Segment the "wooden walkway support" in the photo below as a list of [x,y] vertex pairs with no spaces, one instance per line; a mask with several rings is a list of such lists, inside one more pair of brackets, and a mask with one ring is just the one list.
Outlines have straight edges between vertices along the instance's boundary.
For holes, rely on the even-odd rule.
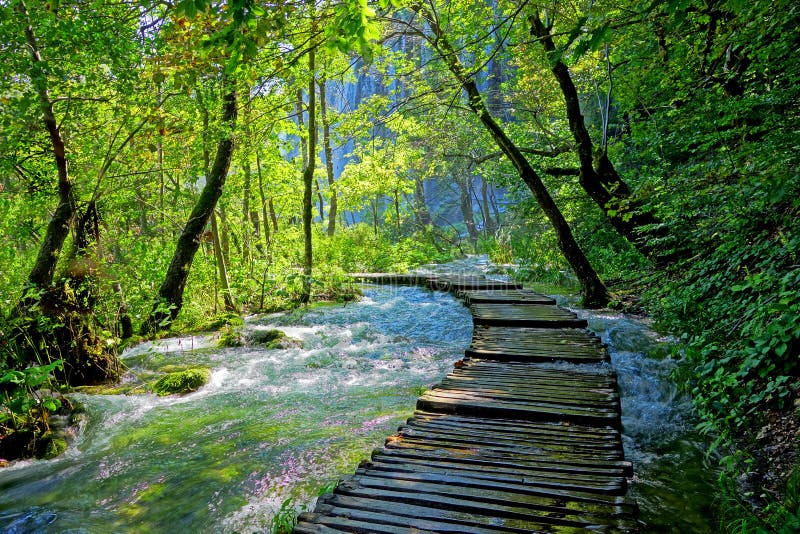
[[419,398],[414,416],[350,476],[341,480],[333,492],[320,498],[313,513],[300,514],[294,533],[410,533],[433,532],[466,533],[579,532],[638,532],[636,503],[625,497],[627,478],[633,475],[631,464],[624,460],[620,431],[620,403],[615,374],[609,366],[607,349],[573,313],[555,306],[553,300],[510,283],[488,280],[484,278],[378,274],[358,274],[356,279],[375,283],[412,284],[455,292],[470,307],[475,325],[471,346],[446,379]]

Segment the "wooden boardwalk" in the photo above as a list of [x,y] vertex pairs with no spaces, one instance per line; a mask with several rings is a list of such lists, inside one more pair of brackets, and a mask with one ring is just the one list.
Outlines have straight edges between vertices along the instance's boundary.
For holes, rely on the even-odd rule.
[[631,464],[624,460],[620,432],[620,402],[615,373],[609,368],[606,348],[573,313],[555,306],[552,299],[521,289],[519,285],[473,277],[359,274],[357,279],[376,283],[411,284],[456,292],[470,307],[475,325],[472,344],[444,381],[419,397],[415,414],[351,476],[342,479],[333,492],[320,498],[314,512],[300,514],[294,533],[411,533],[434,532],[462,533],[583,532],[638,532],[636,503],[625,497],[627,478],[633,476]]

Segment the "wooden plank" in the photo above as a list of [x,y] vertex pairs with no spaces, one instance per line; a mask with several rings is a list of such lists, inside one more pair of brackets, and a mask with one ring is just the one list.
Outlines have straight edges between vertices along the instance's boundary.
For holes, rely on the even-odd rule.
[[346,495],[334,495],[319,508],[332,515],[345,515],[350,519],[365,520],[381,524],[406,525],[414,529],[423,529],[435,532],[451,532],[460,533],[468,532],[478,534],[504,532],[531,532],[531,530],[516,528],[489,516],[427,506],[421,506],[365,497],[357,497]]
[[489,468],[471,467],[456,463],[440,462],[425,462],[406,458],[399,461],[393,461],[389,459],[380,458],[366,464],[373,474],[377,476],[384,472],[416,472],[448,475],[459,474],[465,477],[531,485],[536,487],[588,493],[598,493],[624,496],[626,489],[626,479],[622,477],[593,476],[582,474],[573,474],[567,475],[556,473],[549,473],[532,470],[529,476],[524,476],[516,469]]
[[426,282],[426,277],[412,273],[350,273],[349,276],[355,280],[361,282],[389,285],[424,285]]
[[427,287],[434,290],[449,291],[456,293],[471,290],[514,290],[521,289],[523,285],[513,282],[509,282],[487,279],[483,277],[436,276],[432,276],[428,278]]
[[464,446],[443,448],[430,444],[424,445],[412,444],[407,440],[394,440],[390,438],[384,448],[373,450],[373,459],[380,457],[414,458],[429,461],[445,460],[470,465],[479,465],[493,467],[506,467],[523,471],[532,470],[543,473],[584,474],[613,477],[630,476],[631,470],[630,462],[619,460],[599,460],[595,458],[583,458],[566,455],[555,456],[542,451],[538,453],[531,451],[526,452]]
[[618,410],[606,410],[594,408],[580,408],[540,403],[507,402],[495,399],[463,396],[457,397],[438,394],[427,393],[417,400],[417,409],[434,410],[450,413],[478,415],[489,417],[499,417],[520,418],[541,421],[571,421],[583,424],[611,425],[617,427],[621,427]]
[[533,304],[475,304],[470,307],[474,324],[479,325],[504,326],[518,326],[545,328],[585,328],[588,324],[586,320],[580,319],[573,313],[563,309],[552,306]]
[[574,441],[563,438],[559,439],[535,434],[519,435],[500,434],[470,429],[457,430],[450,428],[443,429],[432,425],[419,426],[415,425],[407,425],[400,428],[397,435],[401,436],[409,436],[417,438],[425,437],[449,439],[463,439],[470,443],[475,444],[484,442],[529,448],[534,447],[542,450],[565,453],[575,452],[577,454],[611,454],[621,458],[621,451],[619,442],[598,440],[594,443],[587,443],[576,445]]
[[582,330],[572,329],[520,328],[477,326],[474,331],[471,345],[464,355],[469,358],[480,358],[507,361],[526,361],[541,362],[557,360],[567,361],[571,363],[598,363],[610,360],[605,346],[596,336],[584,334]]
[[567,487],[554,485],[548,487],[527,483],[524,478],[517,481],[486,476],[478,476],[458,470],[431,470],[427,471],[394,469],[378,470],[372,462],[368,467],[357,470],[355,479],[362,483],[365,479],[374,480],[381,479],[386,481],[389,488],[395,483],[414,482],[427,485],[434,491],[437,485],[442,485],[463,488],[469,488],[469,492],[462,492],[461,495],[479,496],[482,491],[497,493],[511,493],[517,495],[529,495],[555,501],[566,500],[582,503],[616,506],[627,502],[624,497],[603,492],[582,491]]
[[571,498],[566,495],[554,494],[550,491],[540,491],[532,487],[525,487],[515,491],[498,491],[481,488],[466,487],[460,484],[435,483],[422,480],[388,480],[376,477],[358,476],[342,482],[336,487],[336,494],[406,503],[414,505],[459,511],[479,515],[487,514],[499,518],[510,518],[584,528],[597,525],[635,524],[633,519],[637,509],[635,505],[621,497],[594,495],[585,499]]
[[556,301],[553,299],[530,290],[521,289],[515,290],[484,290],[480,291],[470,290],[463,291],[460,296],[464,299],[467,305],[482,303],[518,303],[533,304],[554,305]]
[[416,411],[412,417],[408,419],[407,424],[423,424],[454,425],[458,427],[478,427],[492,432],[532,434],[531,433],[562,436],[571,440],[581,440],[612,439],[621,442],[619,432],[609,427],[600,427],[548,422],[534,422],[510,419],[497,419],[489,420],[481,418],[470,417],[422,411]]

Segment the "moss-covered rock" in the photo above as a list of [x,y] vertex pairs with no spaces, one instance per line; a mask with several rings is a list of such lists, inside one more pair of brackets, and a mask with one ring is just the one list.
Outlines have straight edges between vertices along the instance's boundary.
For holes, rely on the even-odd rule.
[[255,344],[266,344],[287,336],[284,332],[276,329],[271,329],[269,330],[255,330],[249,333],[249,340]]
[[154,383],[152,387],[153,392],[160,396],[164,396],[174,394],[183,394],[195,391],[208,382],[211,375],[210,370],[203,368],[193,368],[167,374]]
[[65,439],[52,435],[46,437],[46,441],[43,448],[44,450],[43,457],[46,459],[51,459],[56,457],[63,453],[67,448],[67,443]]
[[255,330],[249,333],[248,340],[254,344],[264,345],[268,349],[277,349],[302,348],[302,341],[289,337],[282,331],[274,329],[268,330]]
[[219,338],[217,343],[219,347],[238,347],[244,345],[244,341],[240,327],[239,327],[229,325],[222,328]]

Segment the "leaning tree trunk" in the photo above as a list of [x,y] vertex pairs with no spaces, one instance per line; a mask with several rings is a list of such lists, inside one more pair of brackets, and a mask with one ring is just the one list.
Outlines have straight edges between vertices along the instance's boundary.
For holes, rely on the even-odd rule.
[[[564,100],[570,130],[575,140],[580,167],[578,176],[580,185],[589,196],[600,208],[613,227],[642,254],[654,260],[657,264],[661,263],[660,258],[654,254],[654,248],[648,245],[642,234],[642,227],[659,223],[652,214],[637,211],[637,205],[633,200],[630,188],[618,173],[610,160],[604,147],[596,155],[592,140],[584,121],[577,91],[568,68],[561,59],[551,62],[551,70],[560,87]],[[537,14],[530,18],[531,26],[531,33],[541,41],[551,60],[556,59],[556,49],[549,26],[545,26]]]
[[[49,135],[52,151],[57,167],[59,203],[49,223],[35,263],[28,277],[28,286],[40,291],[48,287],[52,282],[60,252],[68,234],[75,211],[75,202],[73,196],[73,185],[69,175],[64,143],[54,113],[53,104],[49,95],[45,63],[42,58],[26,6],[22,1],[19,5],[19,10],[24,17],[26,25],[24,32],[32,63],[31,68],[31,82],[38,96],[40,110],[45,127]],[[21,308],[29,307],[37,301],[37,297],[30,294],[26,289],[19,303]]]
[[237,99],[235,86],[232,81],[222,82],[227,91],[223,98],[222,122],[224,127],[223,137],[218,141],[214,163],[210,173],[206,178],[206,183],[194,208],[179,238],[174,255],[151,312],[141,329],[143,334],[148,334],[169,326],[179,313],[183,303],[183,295],[193,259],[200,245],[200,238],[214,210],[223,190],[234,149],[233,129],[235,125],[237,112]]
[[489,112],[475,83],[464,69],[456,52],[447,40],[444,32],[434,16],[425,7],[417,5],[416,9],[421,13],[433,32],[435,39],[430,40],[431,44],[444,61],[467,95],[470,109],[474,112],[531,191],[554,228],[559,248],[578,278],[580,282],[583,305],[587,307],[601,307],[608,303],[607,290],[576,241],[567,222],[558,208],[539,175],[530,165],[519,148],[508,137]]

